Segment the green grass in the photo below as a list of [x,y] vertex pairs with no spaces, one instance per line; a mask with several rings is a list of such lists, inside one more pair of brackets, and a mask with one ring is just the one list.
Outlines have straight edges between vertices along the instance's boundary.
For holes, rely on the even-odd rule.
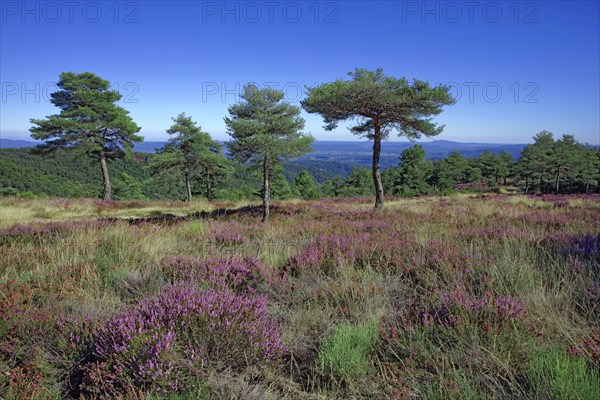
[[331,373],[334,377],[348,381],[363,377],[373,371],[373,364],[371,356],[378,341],[377,329],[376,325],[372,323],[356,325],[344,324],[336,326],[332,334],[328,337],[324,339],[320,346],[318,362],[323,370]]
[[600,373],[596,367],[589,367],[584,359],[573,357],[556,347],[555,345],[546,349],[534,347],[534,354],[527,364],[525,371],[532,388],[534,399],[579,400],[595,400],[600,398]]
[[[256,258],[268,273],[282,279],[283,285],[262,284],[244,296],[264,296],[281,326],[281,337],[288,351],[285,356],[260,365],[211,365],[206,376],[182,377],[199,390],[160,393],[132,382],[122,396],[123,400],[212,398],[235,399],[370,399],[374,398],[473,399],[541,399],[596,398],[598,391],[598,361],[594,357],[599,337],[594,259],[581,259],[582,268],[574,270],[571,260],[560,255],[562,236],[599,234],[600,198],[567,198],[570,207],[557,207],[551,202],[522,196],[481,198],[458,195],[448,198],[428,197],[390,200],[383,211],[374,214],[370,200],[354,201],[277,202],[268,226],[249,213],[166,224],[155,222],[137,225],[122,220],[100,225],[93,221],[101,217],[140,218],[169,213],[179,215],[219,208],[235,209],[251,203],[118,202],[105,204],[91,199],[0,199],[0,228],[13,227],[26,233],[0,235],[0,398],[69,398],[67,388],[77,381],[72,375],[90,357],[88,342],[69,348],[56,325],[63,318],[82,325],[86,318],[102,321],[164,291],[171,281],[165,263],[174,257],[190,257],[201,260],[232,256]],[[286,267],[290,259],[318,241],[328,239],[350,240],[347,248],[322,250],[325,256],[312,267],[301,266],[294,274]],[[491,299],[510,295],[521,303],[525,312],[502,320],[493,300],[482,310],[473,305],[487,293]],[[214,240],[214,230],[227,230],[244,235],[248,241],[225,243]],[[32,234],[27,229],[37,229],[50,222],[65,228],[48,233]],[[450,306],[443,302],[449,295],[456,299]]]

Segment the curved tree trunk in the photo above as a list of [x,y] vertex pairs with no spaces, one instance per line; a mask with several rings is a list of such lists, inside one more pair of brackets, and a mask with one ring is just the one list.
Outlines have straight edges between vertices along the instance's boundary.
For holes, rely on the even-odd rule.
[[269,202],[270,198],[269,179],[269,162],[268,157],[265,156],[263,160],[263,217],[262,221],[267,222],[269,218]]
[[191,184],[189,174],[187,171],[185,174],[186,193],[187,198],[187,202],[191,202],[192,200]]
[[384,196],[383,188],[379,168],[381,148],[381,134],[380,127],[376,122],[375,126],[373,150],[372,168],[372,172],[375,190],[375,209],[379,209],[383,208]]
[[105,154],[102,150],[99,155],[102,173],[103,181],[103,200],[111,200],[111,186],[109,176]]

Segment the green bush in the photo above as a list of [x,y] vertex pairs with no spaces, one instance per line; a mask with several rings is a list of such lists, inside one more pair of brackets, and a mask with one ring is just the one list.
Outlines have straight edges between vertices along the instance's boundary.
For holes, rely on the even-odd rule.
[[30,200],[35,198],[37,197],[34,193],[30,191],[25,191],[27,192],[22,192],[17,195],[17,197],[24,199]]
[[576,358],[556,348],[552,347],[546,350],[536,349],[533,356],[526,366],[526,374],[532,389],[532,395],[537,399],[562,399],[595,400],[600,398],[600,375],[597,370],[588,369],[585,360],[581,358]]
[[349,380],[361,377],[366,375],[371,371],[372,367],[370,356],[373,349],[377,344],[378,340],[377,326],[371,322],[370,324],[355,325],[345,324],[337,326],[332,335],[325,339],[321,344],[318,359],[320,367],[325,371],[337,378]]
[[10,187],[6,187],[8,188],[0,188],[0,197],[14,197],[18,196],[19,192],[17,189]]

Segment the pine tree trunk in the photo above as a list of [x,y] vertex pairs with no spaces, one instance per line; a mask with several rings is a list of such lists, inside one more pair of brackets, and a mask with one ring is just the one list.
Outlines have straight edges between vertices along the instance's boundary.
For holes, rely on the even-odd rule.
[[556,194],[559,194],[560,175],[560,166],[557,170],[556,177],[555,186]]
[[106,161],[106,157],[104,151],[101,151],[99,155],[102,173],[103,181],[103,200],[111,200],[111,187],[108,170]]
[[379,166],[380,161],[381,145],[381,134],[380,127],[376,121],[375,127],[375,131],[373,148],[372,171],[373,178],[375,190],[375,209],[382,209],[384,201],[384,195],[380,173]]
[[269,162],[268,157],[265,156],[263,160],[263,217],[262,221],[267,222],[269,218],[269,202],[270,198],[269,179]]
[[187,198],[187,202],[191,202],[192,200],[192,196],[190,179],[189,174],[187,171],[185,174],[186,193]]

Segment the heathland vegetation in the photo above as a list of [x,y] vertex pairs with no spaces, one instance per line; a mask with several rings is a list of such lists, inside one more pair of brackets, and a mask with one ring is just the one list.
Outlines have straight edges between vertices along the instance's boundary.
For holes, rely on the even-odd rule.
[[353,131],[373,141],[372,169],[356,168],[343,178],[316,181],[310,169],[291,172],[287,160],[309,152],[313,137],[304,133],[300,108],[284,102],[282,92],[246,85],[241,101],[231,106],[225,121],[231,138],[226,150],[184,112],[173,118],[169,142],[154,154],[132,153],[140,129],[116,103],[119,93],[110,91],[108,82],[90,73],[62,73],[58,91],[52,98],[60,113],[32,123],[33,137],[46,141],[36,149],[7,149],[0,151],[1,184],[0,211],[0,399],[345,399],[349,398],[434,399],[600,399],[600,194],[600,160],[598,150],[577,142],[571,134],[557,138],[543,130],[515,161],[509,152],[487,152],[469,159],[457,151],[442,160],[428,160],[421,145],[403,151],[398,165],[380,172],[379,157],[383,139],[393,132],[413,138],[442,132],[429,118],[453,102],[445,87],[430,87],[427,83],[384,76],[382,71],[356,70],[352,77],[309,89],[303,108],[322,115],[329,129],[345,119],[356,122]]
[[388,198],[384,211],[374,211],[369,198],[274,202],[269,224],[260,223],[260,204],[188,202],[108,201],[85,199],[1,199],[0,268],[0,397],[7,399],[114,398],[138,399],[279,398],[299,399],[358,398],[482,399],[486,398],[539,399],[597,399],[600,394],[600,340],[598,299],[600,284],[599,195],[479,196],[456,195],[448,197]]

